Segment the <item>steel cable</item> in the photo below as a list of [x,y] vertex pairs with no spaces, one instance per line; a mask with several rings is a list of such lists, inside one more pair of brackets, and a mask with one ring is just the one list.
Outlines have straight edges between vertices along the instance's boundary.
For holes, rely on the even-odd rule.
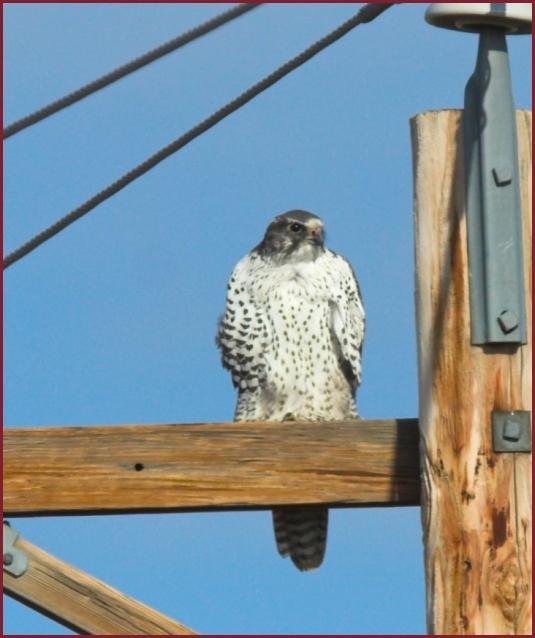
[[229,22],[247,12],[259,6],[259,4],[241,4],[224,12],[129,62],[36,111],[14,122],[3,129],[3,138],[5,139],[75,103],[158,59]]
[[380,4],[370,3],[362,7],[357,14],[257,83],[174,141],[153,155],[81,205],[8,255],[3,262],[4,270],[90,211],[168,157],[183,147],[291,72],[362,23],[369,22],[396,3],[388,3]]

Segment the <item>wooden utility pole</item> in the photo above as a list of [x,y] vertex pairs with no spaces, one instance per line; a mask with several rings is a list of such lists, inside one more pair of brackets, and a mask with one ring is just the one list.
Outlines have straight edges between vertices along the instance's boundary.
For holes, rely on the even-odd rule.
[[493,452],[491,411],[531,410],[531,113],[517,111],[517,120],[523,224],[525,288],[528,334],[528,345],[471,345],[461,111],[435,111],[418,115],[411,121],[414,162],[414,192],[417,332],[419,373],[419,417],[422,481],[422,518],[424,538],[428,629],[433,634],[531,635],[531,453]]

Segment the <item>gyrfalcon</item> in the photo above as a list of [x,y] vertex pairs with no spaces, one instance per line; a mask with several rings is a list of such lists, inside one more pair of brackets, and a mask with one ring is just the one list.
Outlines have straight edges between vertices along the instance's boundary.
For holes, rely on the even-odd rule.
[[[301,210],[292,210],[274,218],[260,243],[236,265],[228,284],[225,314],[221,317],[216,342],[221,351],[223,366],[229,370],[238,393],[234,421],[286,421],[291,428],[291,421],[333,421],[357,418],[356,390],[361,380],[361,358],[365,324],[365,316],[359,287],[352,268],[346,259],[325,247],[323,221],[315,215]],[[300,570],[314,569],[321,564],[325,551],[328,511],[325,507],[298,506],[272,510],[277,547],[282,556],[289,556]]]

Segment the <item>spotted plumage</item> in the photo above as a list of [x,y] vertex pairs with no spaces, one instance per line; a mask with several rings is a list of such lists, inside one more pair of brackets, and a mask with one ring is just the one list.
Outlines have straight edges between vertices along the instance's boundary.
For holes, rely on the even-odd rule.
[[[224,367],[229,370],[238,393],[235,420],[287,421],[290,428],[292,420],[329,421],[357,418],[355,394],[361,379],[361,355],[364,332],[364,312],[357,282],[349,262],[324,246],[323,223],[318,217],[304,211],[291,211],[275,218],[268,227],[262,242],[237,264],[229,280],[225,313],[220,321],[217,339]],[[298,568],[304,570],[319,566],[324,556],[327,528],[327,508],[302,506],[273,510],[273,518],[278,549],[283,556],[289,555]]]

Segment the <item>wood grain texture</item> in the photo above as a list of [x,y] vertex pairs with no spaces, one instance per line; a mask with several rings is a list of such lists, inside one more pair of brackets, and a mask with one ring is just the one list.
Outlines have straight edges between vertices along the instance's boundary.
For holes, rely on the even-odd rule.
[[325,504],[333,506],[381,504],[386,505],[416,505],[419,499],[418,430],[416,420],[382,421],[355,420],[336,423],[252,423],[86,427],[67,427],[6,429],[4,433],[4,511],[6,516],[69,513],[110,513],[222,508],[229,509],[253,508],[261,509],[279,505],[304,504]]
[[23,539],[19,539],[15,545],[29,556],[29,565],[27,570],[22,576],[16,577],[4,571],[4,592],[19,601],[48,616],[78,633],[101,635],[197,635],[192,630],[147,606],[125,595],[113,588],[47,553]]
[[467,250],[460,110],[421,113],[411,121],[414,163],[416,302],[419,373],[419,413],[422,477],[422,517],[424,534],[428,629],[432,634],[531,635],[531,454],[493,453],[491,437],[491,410],[531,410],[531,113],[520,111],[517,115],[523,212],[526,305],[528,313],[529,343],[525,346],[470,346]]

